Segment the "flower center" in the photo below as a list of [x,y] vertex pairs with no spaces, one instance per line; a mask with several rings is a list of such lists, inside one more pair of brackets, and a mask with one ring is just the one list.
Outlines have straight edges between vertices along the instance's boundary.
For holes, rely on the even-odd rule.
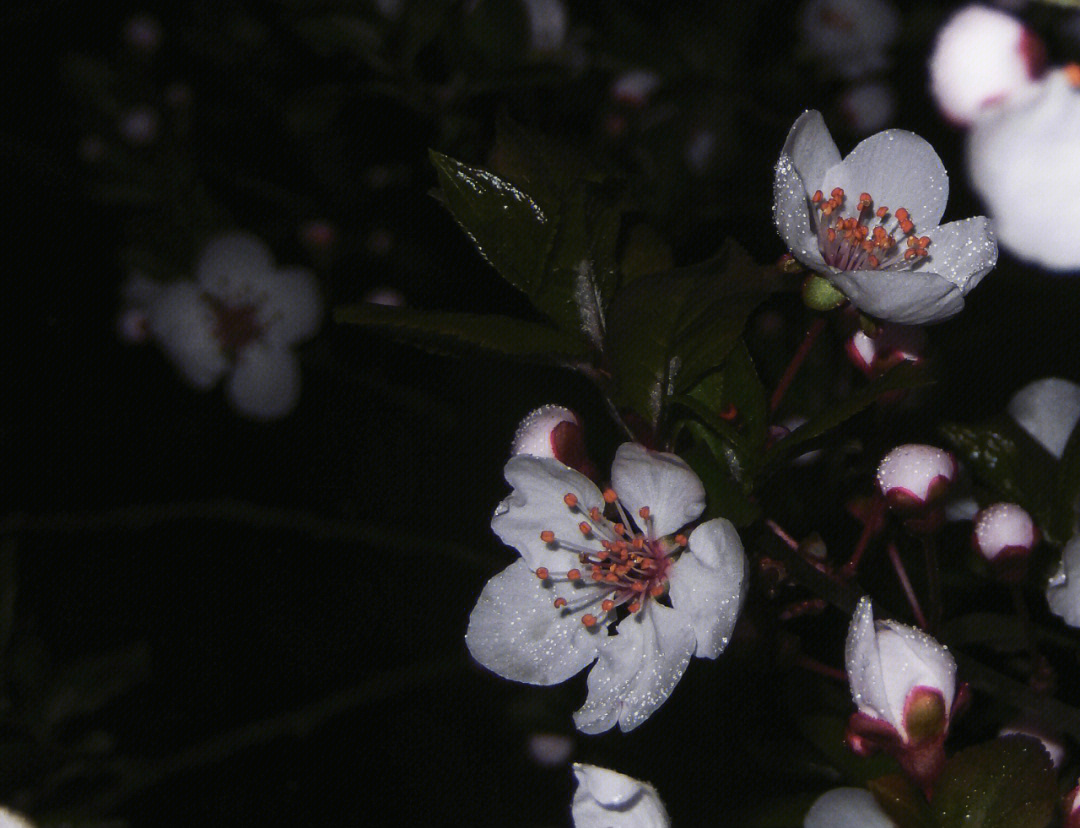
[[[826,199],[820,189],[810,198],[815,207],[819,248],[826,264],[844,271],[875,269],[887,270],[913,266],[926,258],[931,240],[928,236],[917,237],[908,210],[902,207],[891,213],[886,205],[874,209],[870,193],[860,193],[856,215],[846,216],[843,211],[845,192],[838,187],[832,190],[830,198]],[[905,244],[899,242],[896,234],[898,230]]]
[[[567,493],[563,499],[567,508],[581,517],[578,527],[581,537],[580,542],[559,538],[550,530],[541,531],[540,537],[549,547],[563,549],[576,555],[579,565],[562,573],[553,573],[543,566],[534,571],[540,579],[574,582],[582,592],[580,601],[576,596],[572,607],[564,596],[553,601],[556,608],[576,611],[598,604],[604,615],[623,605],[631,613],[639,612],[650,598],[657,599],[667,591],[669,568],[688,543],[685,535],[656,538],[649,507],[639,509],[636,523],[631,521],[613,489],[604,491],[604,500],[615,519],[610,519],[597,507],[585,511],[573,493]],[[598,623],[598,615],[589,611],[580,618],[585,626],[592,627]]]
[[255,303],[232,305],[228,304],[219,298],[205,293],[204,298],[211,308],[215,316],[213,333],[223,349],[233,355],[262,334],[263,326],[259,320],[259,305]]

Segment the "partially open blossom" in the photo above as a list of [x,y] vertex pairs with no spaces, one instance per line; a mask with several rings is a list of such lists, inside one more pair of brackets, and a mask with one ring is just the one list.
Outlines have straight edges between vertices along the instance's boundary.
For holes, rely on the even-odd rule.
[[869,791],[861,788],[838,788],[827,792],[817,799],[808,811],[804,820],[804,828],[895,828],[895,824],[885,813]]
[[807,0],[800,9],[799,20],[803,45],[811,57],[830,73],[853,79],[888,66],[888,50],[899,32],[900,17],[895,7],[887,0]]
[[863,596],[852,619],[846,643],[846,665],[853,698],[858,709],[849,721],[848,742],[857,753],[866,754],[876,749],[884,750],[894,756],[909,774],[926,784],[940,771],[945,759],[943,745],[954,708],[961,695],[957,692],[955,660],[945,647],[924,632],[893,621],[875,621],[870,598]]
[[1015,503],[996,503],[980,511],[975,519],[972,540],[975,550],[987,561],[998,576],[1007,581],[1018,581],[1023,579],[1031,551],[1039,539],[1039,533],[1027,511]]
[[955,13],[938,33],[930,60],[931,93],[943,114],[956,124],[967,125],[988,109],[1006,104],[1025,92],[1041,74],[1044,63],[1044,50],[1038,38],[1017,19],[1006,13],[985,6],[971,5]]
[[577,414],[568,408],[549,404],[530,412],[520,423],[513,438],[510,452],[512,456],[521,454],[553,458],[591,478],[596,478],[596,470],[588,455],[581,421]]
[[936,501],[945,493],[957,474],[958,468],[955,460],[950,453],[932,446],[915,444],[908,444],[897,447],[885,455],[879,464],[876,477],[879,489],[893,507],[901,509],[919,509]]
[[1046,589],[1046,595],[1050,610],[1070,626],[1080,627],[1080,535],[1075,535],[1065,546],[1062,551],[1061,561],[1057,570],[1049,580]]
[[639,726],[668,698],[693,655],[714,659],[726,648],[747,590],[748,563],[735,527],[723,518],[710,520],[683,534],[705,509],[705,491],[699,479],[681,458],[628,443],[617,449],[609,488],[602,491],[585,476],[554,459],[523,454],[510,458],[504,473],[513,490],[497,509],[491,525],[497,536],[520,552],[521,558],[488,581],[471,615],[465,642],[476,661],[504,678],[541,685],[561,683],[597,660],[588,677],[588,698],[574,716],[579,731],[597,734],[618,724],[624,732]]
[[578,785],[572,801],[572,814],[575,828],[668,828],[670,820],[655,788],[650,784],[610,770],[587,764],[574,764],[574,774]]
[[1046,751],[1054,768],[1059,769],[1065,757],[1065,745],[1061,734],[1055,732],[1043,722],[1029,717],[1025,717],[1011,722],[999,730],[998,736],[1018,735],[1031,737],[1038,740]]
[[322,319],[322,303],[314,277],[308,271],[297,268],[276,269],[269,249],[259,239],[242,233],[220,236],[205,247],[197,265],[195,281],[181,281],[162,286],[150,296],[146,309],[150,333],[184,376],[195,388],[209,389],[227,375],[226,394],[237,410],[256,419],[273,419],[289,413],[299,397],[299,364],[291,346],[314,335]]
[[925,324],[950,318],[963,308],[965,295],[995,266],[998,251],[988,220],[981,216],[939,225],[948,196],[948,178],[939,157],[924,139],[906,130],[889,129],[864,139],[843,161],[819,113],[811,110],[799,117],[791,129],[775,169],[773,218],[784,242],[797,260],[829,281],[861,311],[884,320],[908,324]]
[[860,329],[855,331],[845,344],[846,350],[853,364],[871,378],[879,376],[901,362],[920,362],[926,342],[925,332],[919,327],[887,323],[880,326],[873,337]]
[[[1052,270],[1080,270],[1080,229],[1076,224],[1080,211],[1080,120],[1080,69],[1075,66],[1050,72],[1042,81],[1003,105],[994,107],[974,121],[967,140],[967,163],[972,186],[984,202],[992,218],[1000,244],[1016,257]],[[1044,196],[1053,193],[1053,218],[1048,225]]]
[[864,135],[878,131],[890,125],[895,117],[897,105],[893,87],[889,84],[876,81],[857,83],[849,88],[840,96],[838,107],[852,132],[860,135]]
[[1037,380],[1025,386],[1015,393],[1007,405],[1007,413],[1036,441],[1055,457],[1061,459],[1070,436],[1080,418],[1080,386],[1065,379],[1048,377]]

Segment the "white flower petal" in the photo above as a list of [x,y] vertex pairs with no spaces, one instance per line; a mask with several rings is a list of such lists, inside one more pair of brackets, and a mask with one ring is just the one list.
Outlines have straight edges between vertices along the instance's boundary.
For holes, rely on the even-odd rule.
[[1063,619],[1069,626],[1080,627],[1080,535],[1076,535],[1066,544],[1062,552],[1062,559],[1056,574],[1050,578],[1046,590],[1046,596],[1051,611]]
[[826,173],[820,188],[826,195],[835,187],[843,188],[846,196],[844,215],[851,215],[861,193],[866,191],[872,198],[875,209],[885,205],[893,215],[900,207],[907,208],[918,235],[922,235],[938,225],[944,212],[949,190],[947,174],[938,155],[927,141],[914,133],[898,129],[890,129],[873,135],[860,142],[850,154]]
[[667,699],[685,670],[695,646],[694,634],[686,616],[650,600],[641,611],[622,620],[617,627],[617,634],[604,640],[600,649],[598,661],[588,675],[588,696],[584,706],[573,715],[579,730],[586,733],[598,733],[610,729],[617,723],[624,732],[632,730],[642,723]]
[[299,365],[296,356],[288,349],[276,347],[256,341],[243,349],[238,355],[236,367],[226,386],[227,396],[238,412],[259,420],[270,420],[284,416],[292,410],[298,400],[300,389]]
[[876,718],[890,721],[884,674],[878,647],[871,600],[865,596],[860,600],[852,619],[846,641],[845,662],[853,698],[859,711]]
[[690,618],[696,638],[696,657],[715,658],[726,648],[746,595],[749,565],[738,533],[730,522],[722,518],[709,521],[696,528],[689,537],[689,545],[670,572],[670,595],[673,607]]
[[184,281],[163,287],[148,310],[147,319],[150,332],[183,376],[196,388],[207,389],[216,384],[229,367],[229,361],[222,351],[214,334],[215,317],[209,305],[203,300],[201,289],[193,283]]
[[1070,435],[1080,420],[1080,386],[1065,379],[1049,377],[1029,383],[1014,394],[1007,406],[1007,413],[1034,439],[1059,460],[1062,456]]
[[786,245],[801,262],[813,268],[821,268],[823,263],[816,235],[810,220],[809,195],[817,189],[827,170],[840,161],[840,156],[819,112],[810,110],[800,116],[790,130],[774,174],[774,220]]
[[889,707],[889,721],[904,735],[903,716],[906,699],[911,690],[919,686],[940,690],[943,696],[946,715],[950,712],[955,693],[956,664],[950,653],[933,638],[920,630],[891,621],[877,622],[878,652],[883,671],[886,695]]
[[504,678],[540,685],[556,684],[573,676],[594,660],[601,642],[606,635],[602,628],[587,629],[581,622],[581,613],[553,607],[555,597],[572,595],[573,586],[540,580],[521,559],[488,580],[471,614],[465,640],[470,653],[480,664]]
[[839,788],[827,792],[816,800],[807,813],[804,822],[804,828],[895,828],[895,823],[886,815],[870,792],[860,788]]
[[888,271],[874,270],[834,271],[823,274],[861,310],[880,319],[903,324],[927,324],[944,320],[960,312],[964,305],[963,295],[958,287],[945,278],[921,269]]
[[274,263],[271,251],[261,240],[251,234],[235,233],[215,238],[203,248],[196,270],[196,280],[203,289],[226,302],[255,301],[254,290],[261,282],[265,274],[273,269]]
[[[552,531],[557,539],[573,543],[581,543],[582,535],[578,527],[592,508],[604,508],[603,495],[587,477],[554,459],[520,455],[510,458],[503,474],[514,490],[496,509],[492,522],[492,529],[503,542],[519,551],[531,570],[544,566],[553,572],[563,572],[575,565],[578,555],[541,540],[541,532]],[[578,506],[572,510],[563,499],[569,493],[575,494]]]
[[841,156],[825,124],[821,113],[816,110],[808,110],[801,115],[792,126],[785,142],[782,153],[790,158],[796,171],[803,183],[805,191],[810,194],[818,188],[828,170],[841,161]]
[[932,272],[946,279],[957,286],[964,295],[970,292],[997,263],[998,251],[992,225],[985,216],[978,216],[952,222],[927,230],[923,235],[930,237],[929,256],[920,268],[922,272]]
[[575,828],[667,828],[670,822],[662,802],[653,786],[616,772],[587,764],[574,764],[574,773],[578,786],[573,798],[572,811]]
[[624,443],[618,449],[613,463],[611,476],[612,486],[633,520],[642,523],[638,517],[640,508],[648,507],[651,513],[654,537],[659,537],[671,534],[698,518],[705,509],[705,490],[699,478],[685,462],[674,454],[651,451],[636,443]]
[[265,338],[277,344],[291,344],[308,339],[318,331],[323,315],[323,304],[316,279],[309,270],[302,268],[285,268],[265,271],[260,280],[264,297],[259,309],[259,322],[265,326]]

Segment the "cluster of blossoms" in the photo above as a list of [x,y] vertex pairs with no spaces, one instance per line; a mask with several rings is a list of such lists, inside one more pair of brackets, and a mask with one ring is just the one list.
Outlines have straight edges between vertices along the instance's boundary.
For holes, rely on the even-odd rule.
[[292,346],[313,336],[321,324],[323,305],[316,281],[309,271],[299,268],[276,268],[270,250],[257,237],[232,233],[212,240],[202,251],[193,280],[161,285],[136,277],[129,286],[127,296],[129,307],[120,323],[128,338],[152,337],[190,384],[201,390],[210,389],[226,376],[226,397],[239,412],[259,420],[276,419],[290,412],[297,402],[300,389],[299,363]]

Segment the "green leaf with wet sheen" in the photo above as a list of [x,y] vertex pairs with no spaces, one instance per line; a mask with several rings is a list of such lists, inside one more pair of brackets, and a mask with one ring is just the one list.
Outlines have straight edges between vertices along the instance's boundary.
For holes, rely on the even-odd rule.
[[940,828],[1046,828],[1054,815],[1058,799],[1055,777],[1050,759],[1038,740],[1021,736],[1008,736],[968,748],[950,758],[936,785],[932,803],[932,808]]
[[924,796],[904,774],[890,774],[867,781],[867,786],[881,807],[899,828],[934,828],[935,824],[928,802]]

